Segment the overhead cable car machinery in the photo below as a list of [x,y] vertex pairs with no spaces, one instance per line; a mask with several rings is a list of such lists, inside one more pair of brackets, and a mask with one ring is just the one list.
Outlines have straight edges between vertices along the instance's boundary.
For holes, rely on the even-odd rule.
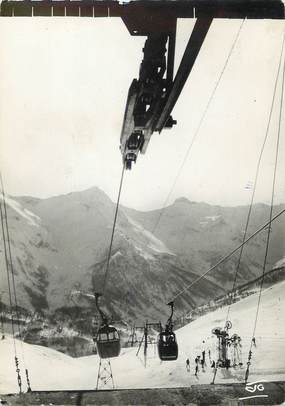
[[[120,146],[123,161],[125,168],[130,169],[140,153],[145,153],[151,136],[155,131],[160,132],[165,128],[170,128],[176,123],[171,114],[187,79],[191,71],[214,18],[241,19],[284,19],[284,3],[280,0],[134,0],[126,3],[117,1],[93,0],[3,0],[0,4],[0,16],[5,17],[35,17],[39,16],[54,17],[88,17],[92,18],[107,17],[121,17],[131,36],[146,36],[146,41],[143,50],[143,59],[140,66],[138,79],[133,79],[129,89],[121,133]],[[174,78],[174,64],[177,18],[197,18],[177,72]]]

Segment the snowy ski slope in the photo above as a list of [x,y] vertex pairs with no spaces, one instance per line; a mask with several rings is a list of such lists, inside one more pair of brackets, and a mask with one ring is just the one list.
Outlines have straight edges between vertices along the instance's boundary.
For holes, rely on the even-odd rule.
[[[194,358],[201,353],[202,340],[205,340],[208,348],[213,350],[213,339],[211,335],[212,328],[224,325],[227,308],[221,308],[198,319],[177,331],[177,337],[179,345],[179,356],[177,361],[167,362],[161,362],[158,358],[155,346],[149,346],[148,357],[144,366],[143,350],[136,358],[137,348],[122,349],[120,357],[111,360],[115,384],[116,388],[133,388],[186,386],[199,383],[210,383],[214,374],[206,357],[207,365],[205,372],[200,371],[197,378],[194,374]],[[29,369],[31,384],[33,390],[95,389],[99,360],[97,355],[74,359],[49,348],[31,345],[16,341],[16,348],[20,363],[25,391],[24,367]],[[284,318],[285,306],[285,281],[265,290],[262,295],[261,304],[256,334],[256,340],[257,348],[254,348],[249,381],[262,380],[285,380],[285,327]],[[254,294],[232,305],[230,316],[233,325],[231,333],[238,333],[242,338],[243,363],[246,363],[252,332],[258,295]],[[14,360],[14,347],[12,338],[8,337],[0,342],[0,393],[4,394],[18,391]],[[235,369],[231,369],[227,372],[223,370],[218,370],[216,383],[225,383],[242,381],[244,377],[245,367]],[[185,365],[186,358],[190,358],[191,370],[187,373]],[[22,353],[24,353],[24,364]]]

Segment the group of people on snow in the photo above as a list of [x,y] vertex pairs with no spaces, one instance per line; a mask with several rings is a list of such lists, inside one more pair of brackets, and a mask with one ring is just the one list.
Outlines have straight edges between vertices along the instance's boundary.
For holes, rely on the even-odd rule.
[[[221,357],[222,349],[220,348],[221,344],[213,335],[211,340],[209,336],[206,341],[206,343],[204,339],[201,345],[197,347],[198,353],[194,359],[194,366],[195,372],[194,374],[197,378],[199,371],[205,372],[205,368],[208,366],[215,369],[220,366],[227,366],[226,365],[221,365]],[[227,365],[235,367],[238,366],[242,366],[242,350],[241,337],[234,333],[226,342],[226,357]],[[190,373],[190,360],[188,357],[186,360],[186,371]],[[253,345],[256,346],[255,339],[251,341],[253,341]]]
[[[203,372],[205,372],[206,362],[206,345],[204,340],[203,340],[201,348],[201,353],[195,357],[195,361],[194,359],[195,365],[195,376],[197,376],[200,369],[200,366]],[[186,368],[187,372],[190,372],[190,361],[188,357],[186,360]],[[209,358],[210,361],[210,356],[211,352],[209,348],[208,350]]]

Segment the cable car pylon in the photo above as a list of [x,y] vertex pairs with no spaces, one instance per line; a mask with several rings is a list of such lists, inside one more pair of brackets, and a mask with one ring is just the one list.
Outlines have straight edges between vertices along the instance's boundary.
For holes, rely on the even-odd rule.
[[[149,345],[157,344],[157,341],[152,338],[149,333],[149,329],[152,328],[159,330],[161,328],[161,324],[158,322],[150,323],[146,321],[144,326],[142,327],[135,327],[138,329],[143,330],[143,334],[140,339],[138,349],[136,353],[136,356],[138,356],[142,346],[143,344],[144,352],[143,350],[144,358],[144,365],[146,368],[147,363],[148,349]],[[154,346],[154,351],[155,353],[156,346]]]
[[105,389],[115,389],[114,381],[113,376],[111,365],[111,363],[109,359],[104,359],[100,358],[98,373],[97,377],[96,390]]
[[131,332],[128,339],[127,344],[127,346],[133,347],[137,342],[138,344],[138,341],[136,331],[138,328],[137,326],[133,325],[131,328]]

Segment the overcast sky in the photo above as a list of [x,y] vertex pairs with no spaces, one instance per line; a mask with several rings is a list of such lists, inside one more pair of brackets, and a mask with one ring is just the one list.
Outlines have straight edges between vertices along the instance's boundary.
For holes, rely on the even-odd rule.
[[[119,141],[127,93],[132,79],[138,76],[144,38],[131,37],[120,19],[33,18],[1,18],[0,30],[0,140],[1,166],[7,193],[14,195],[26,195],[46,197],[97,186],[103,189],[112,199],[116,200],[122,164],[119,148]],[[284,25],[282,21],[249,21],[244,22],[239,38],[190,154],[168,202],[184,195],[191,200],[223,205],[248,204],[251,192],[245,187],[253,179],[260,149],[264,139],[279,59]],[[164,204],[216,83],[240,26],[241,20],[220,20],[214,22],[191,74],[173,113],[178,123],[173,129],[154,134],[145,155],[140,155],[132,171],[126,172],[121,202],[125,205],[144,210],[160,207]],[[276,104],[273,115],[271,129],[262,164],[256,200],[268,203],[270,199],[282,81],[279,81]],[[285,202],[285,126],[283,117],[275,202]],[[193,20],[179,21],[176,58],[180,60],[193,25]]]

